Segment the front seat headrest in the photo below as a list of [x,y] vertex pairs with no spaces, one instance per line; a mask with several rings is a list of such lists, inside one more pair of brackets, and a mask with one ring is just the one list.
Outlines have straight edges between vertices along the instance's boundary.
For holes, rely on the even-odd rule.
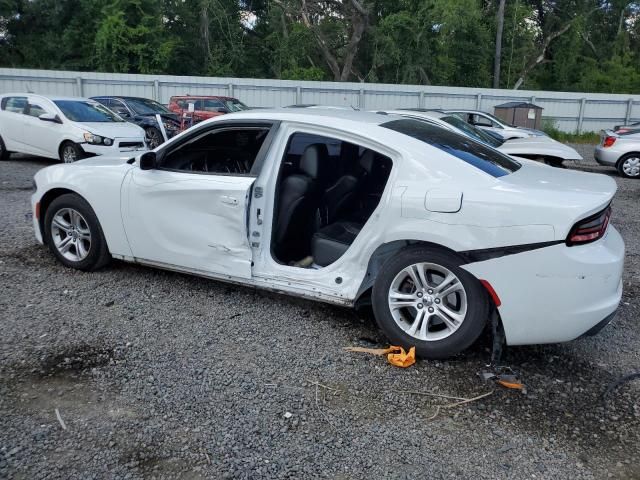
[[362,169],[368,174],[372,173],[375,157],[375,153],[371,150],[367,150],[360,156],[359,163]]
[[328,150],[326,144],[311,144],[306,147],[300,160],[299,168],[304,173],[314,179],[320,179],[322,172],[326,169],[328,157]]

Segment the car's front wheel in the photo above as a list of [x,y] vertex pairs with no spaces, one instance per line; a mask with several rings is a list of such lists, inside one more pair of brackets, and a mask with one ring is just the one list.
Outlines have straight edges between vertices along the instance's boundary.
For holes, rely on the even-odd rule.
[[60,148],[59,155],[61,161],[65,163],[72,163],[83,158],[84,158],[84,151],[76,144],[72,142],[68,141],[62,144]]
[[44,222],[44,237],[49,248],[59,261],[66,266],[86,271],[94,270],[108,264],[110,257],[105,238],[97,218],[91,206],[81,196],[74,194],[66,194],[54,199],[46,211]]
[[390,341],[408,348],[415,345],[418,355],[428,358],[446,358],[461,352],[472,344],[480,336],[488,317],[488,301],[486,292],[478,280],[460,267],[461,262],[455,255],[443,250],[416,246],[403,249],[384,264],[376,279],[372,294],[372,303],[377,323]]
[[161,132],[158,128],[150,127],[145,130],[146,136],[147,141],[149,149],[154,149],[158,146],[164,143],[164,138]]
[[636,153],[630,153],[621,157],[617,164],[617,169],[621,176],[628,178],[640,178],[640,154]]

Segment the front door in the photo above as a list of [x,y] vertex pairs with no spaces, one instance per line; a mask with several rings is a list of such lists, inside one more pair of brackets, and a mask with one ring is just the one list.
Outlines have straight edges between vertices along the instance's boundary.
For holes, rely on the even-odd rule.
[[251,278],[252,255],[247,230],[249,201],[251,188],[257,176],[256,165],[265,138],[269,132],[269,126],[217,128],[197,128],[191,136],[171,142],[157,153],[157,168],[145,170],[136,167],[124,182],[122,198],[124,226],[134,257],[139,260],[193,270],[243,278]]

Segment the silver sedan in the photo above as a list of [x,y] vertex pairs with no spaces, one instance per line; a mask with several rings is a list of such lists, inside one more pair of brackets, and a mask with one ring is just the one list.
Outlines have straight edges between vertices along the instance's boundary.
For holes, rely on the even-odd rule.
[[602,165],[615,167],[622,176],[628,178],[640,178],[640,132],[634,131],[623,133],[618,133],[607,130],[602,132],[600,144],[595,148],[594,156],[596,161]]

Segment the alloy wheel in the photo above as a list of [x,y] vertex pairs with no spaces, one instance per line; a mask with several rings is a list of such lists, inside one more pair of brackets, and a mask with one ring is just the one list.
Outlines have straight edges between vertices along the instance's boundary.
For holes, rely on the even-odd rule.
[[164,140],[160,131],[156,129],[149,129],[147,132],[147,141],[149,149],[154,149],[158,146],[164,142]]
[[75,162],[78,158],[77,153],[74,147],[70,145],[68,145],[63,148],[63,159],[65,163],[71,163]]
[[467,295],[463,285],[458,277],[452,272],[443,266],[431,263],[418,263],[407,266],[396,275],[389,289],[388,300],[389,309],[397,325],[407,334],[419,340],[428,341],[438,341],[450,336],[459,329],[465,319],[467,311]]
[[68,260],[75,262],[83,261],[89,253],[91,246],[91,232],[85,219],[77,210],[70,208],[62,208],[54,216],[51,223],[51,234],[55,247],[62,256]]
[[629,157],[622,163],[622,168],[625,174],[631,177],[636,177],[640,175],[640,157]]

